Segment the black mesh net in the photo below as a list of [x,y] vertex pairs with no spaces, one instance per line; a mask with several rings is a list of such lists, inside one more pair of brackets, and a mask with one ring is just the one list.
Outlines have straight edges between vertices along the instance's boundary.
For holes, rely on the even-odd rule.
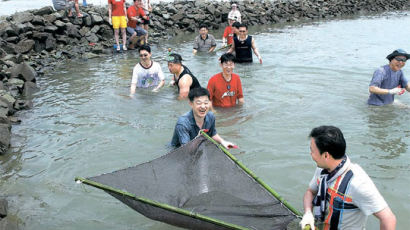
[[[191,213],[197,213],[224,222],[250,229],[286,229],[288,225],[296,216],[253,178],[242,169],[217,146],[205,137],[200,136],[187,144],[157,159],[139,165],[88,179],[135,195],[185,210]],[[105,189],[110,194],[138,212],[152,219],[160,221],[177,226],[192,229],[235,229],[235,227],[222,225],[217,222],[210,221],[206,219],[193,217],[188,215],[149,204]]]

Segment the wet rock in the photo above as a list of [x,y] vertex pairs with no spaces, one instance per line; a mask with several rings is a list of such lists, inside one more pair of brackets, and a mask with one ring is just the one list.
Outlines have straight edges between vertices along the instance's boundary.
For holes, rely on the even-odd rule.
[[[11,131],[11,125],[7,124],[0,124],[0,154],[5,154],[8,149],[10,145]],[[0,223],[2,222],[1,220]]]
[[8,204],[7,200],[4,199],[0,199],[0,219],[5,217],[7,216]]
[[37,73],[36,72],[32,67],[25,62],[20,64],[19,64],[12,68],[11,73],[11,78],[18,78],[23,80],[26,82],[36,82]]
[[21,99],[17,100],[16,101],[14,104],[14,108],[17,110],[22,110],[31,109],[33,106],[33,104],[31,100],[19,100]]
[[60,29],[64,29],[63,30],[68,26],[65,25],[67,24],[59,20],[57,20],[53,23]]
[[89,32],[86,36],[87,41],[91,43],[96,43],[100,40],[99,39],[94,33]]
[[15,25],[11,25],[5,28],[5,33],[6,33],[8,37],[14,36],[18,36],[18,30],[16,26]]
[[34,10],[33,13],[34,15],[38,15],[40,16],[52,14],[54,11],[54,10],[51,6],[48,6],[41,8],[37,10]]
[[68,44],[68,37],[67,37],[63,35],[57,35],[56,38],[57,42],[63,43],[64,44]]
[[44,15],[44,19],[49,22],[52,23],[56,21],[57,19],[56,15],[55,14],[51,14],[49,15]]
[[15,44],[11,43],[10,43],[3,41],[4,42],[0,42],[0,48],[4,51],[9,54],[15,54],[16,52],[16,48]]
[[27,39],[20,41],[15,48],[15,51],[18,53],[26,53],[28,52],[34,47],[35,41],[30,39]]
[[9,37],[4,41],[11,43],[15,43],[15,44],[19,41],[19,37],[15,36],[16,37]]
[[23,91],[22,95],[28,98],[31,98],[32,97],[34,93],[38,92],[39,89],[38,89],[37,85],[33,82],[25,82],[23,86]]
[[72,25],[68,25],[67,28],[67,34],[69,37],[80,38],[81,38],[81,36],[77,27],[77,26],[70,24]]
[[[7,113],[3,113],[5,114],[3,116],[2,109],[0,106],[0,124],[6,124],[10,125],[11,124],[11,120],[7,117]],[[0,206],[0,210],[2,209],[1,207],[1,203]],[[0,219],[2,218],[0,214]]]
[[19,230],[18,223],[17,221],[8,216],[6,217],[0,221],[0,230]]
[[16,78],[11,78],[13,79],[9,79],[7,83],[8,86],[15,86],[21,88],[23,88],[23,86],[25,82],[23,80]]
[[91,30],[87,27],[83,27],[79,30],[79,34],[82,36],[84,36]]
[[45,44],[45,50],[50,51],[55,49],[56,47],[56,39],[54,37],[50,36],[46,39]]

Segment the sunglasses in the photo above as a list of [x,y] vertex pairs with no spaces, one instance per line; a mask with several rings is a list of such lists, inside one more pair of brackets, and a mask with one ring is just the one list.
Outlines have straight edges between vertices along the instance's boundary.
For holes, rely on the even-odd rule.
[[147,54],[140,54],[139,57],[147,57],[149,55]]
[[400,58],[402,57],[395,57],[394,59],[399,62],[401,61],[402,62],[406,62],[407,59],[404,57]]

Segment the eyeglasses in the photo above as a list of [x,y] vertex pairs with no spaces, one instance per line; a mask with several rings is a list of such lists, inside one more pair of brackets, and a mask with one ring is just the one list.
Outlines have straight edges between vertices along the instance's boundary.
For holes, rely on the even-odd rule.
[[139,57],[147,57],[149,55],[147,54],[140,54]]
[[394,59],[399,62],[401,61],[402,62],[406,62],[407,58],[403,57],[402,58],[400,57],[395,57]]

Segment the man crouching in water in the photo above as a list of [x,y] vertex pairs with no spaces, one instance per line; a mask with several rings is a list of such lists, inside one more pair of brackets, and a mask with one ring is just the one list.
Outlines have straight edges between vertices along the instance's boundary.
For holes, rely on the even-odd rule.
[[185,65],[182,65],[182,58],[179,54],[173,53],[171,53],[168,58],[168,67],[169,71],[173,74],[173,80],[169,84],[177,86],[179,95],[177,99],[185,99],[188,95],[188,94],[192,89],[200,87],[200,83],[197,79]]
[[171,146],[175,147],[179,147],[187,143],[192,140],[199,135],[200,130],[206,130],[207,134],[227,149],[234,147],[236,146],[233,143],[226,141],[221,137],[217,133],[215,126],[215,117],[213,113],[209,111],[211,104],[210,95],[207,89],[201,87],[195,88],[189,91],[189,105],[191,106],[192,110],[185,114],[180,116],[175,126],[174,132],[171,143]]

